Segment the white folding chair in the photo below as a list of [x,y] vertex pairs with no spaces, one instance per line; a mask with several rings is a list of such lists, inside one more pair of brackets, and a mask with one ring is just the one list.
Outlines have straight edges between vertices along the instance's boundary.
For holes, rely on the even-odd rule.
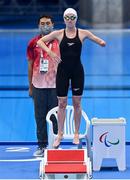
[[[64,131],[63,139],[73,139],[74,135],[74,129],[75,131],[74,122],[74,111],[73,106],[67,105],[66,110],[66,116],[64,125],[64,129],[63,133]],[[92,156],[91,155],[91,147],[90,130],[90,122],[85,112],[82,109],[82,120],[84,120],[85,127],[84,125],[84,127],[85,131],[81,134],[79,134],[80,144],[78,145],[78,149],[82,148],[82,140],[85,140],[87,148],[88,153],[88,157]],[[49,125],[48,130],[48,147],[49,149],[53,149],[53,146],[54,140],[56,136],[53,132],[53,125],[51,120],[50,119],[51,115],[54,115],[58,121],[57,115],[58,107],[58,106],[54,108],[49,111],[46,117],[46,119]]]

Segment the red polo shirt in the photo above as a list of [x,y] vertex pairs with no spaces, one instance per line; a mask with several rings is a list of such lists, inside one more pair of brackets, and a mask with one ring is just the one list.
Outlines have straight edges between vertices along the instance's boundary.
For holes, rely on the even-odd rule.
[[[33,61],[33,70],[32,83],[34,87],[39,88],[55,88],[56,86],[55,80],[56,82],[57,65],[58,65],[56,61],[52,60],[46,52],[39,47],[38,48],[37,42],[41,37],[40,35],[35,37],[29,42],[27,49],[27,59]],[[47,59],[49,63],[49,65],[48,72],[44,73],[40,73],[39,69],[40,61],[41,50],[42,50],[43,58]],[[52,40],[54,41],[48,42],[45,44],[54,52],[59,56],[60,56],[59,45],[57,40]]]

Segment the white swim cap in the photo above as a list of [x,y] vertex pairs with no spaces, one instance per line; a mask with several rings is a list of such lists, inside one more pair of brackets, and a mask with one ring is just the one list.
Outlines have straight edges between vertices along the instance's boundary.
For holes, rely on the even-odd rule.
[[64,12],[63,17],[64,17],[68,14],[72,14],[76,16],[77,19],[77,13],[75,9],[71,8],[67,8]]

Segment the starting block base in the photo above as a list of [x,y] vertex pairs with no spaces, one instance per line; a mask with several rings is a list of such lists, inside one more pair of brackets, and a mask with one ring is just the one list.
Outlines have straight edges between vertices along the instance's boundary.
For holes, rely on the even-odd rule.
[[47,180],[52,179],[57,179],[55,180],[59,179],[61,180],[64,179],[71,179],[75,180],[78,179],[87,180],[88,178],[86,175],[82,174],[48,174],[43,177],[40,178],[43,179],[49,179]]

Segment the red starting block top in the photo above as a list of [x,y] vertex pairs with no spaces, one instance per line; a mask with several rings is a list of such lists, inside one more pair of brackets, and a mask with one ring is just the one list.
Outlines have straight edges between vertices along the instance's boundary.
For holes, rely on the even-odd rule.
[[87,171],[87,167],[85,163],[84,164],[85,158],[85,151],[83,150],[47,150],[46,157],[46,163],[44,167],[45,169],[44,168],[45,173],[86,173]]
[[47,160],[48,164],[50,162],[67,162],[65,163],[70,162],[75,162],[73,161],[80,162],[84,162],[85,157],[84,156],[84,150],[47,150]]

